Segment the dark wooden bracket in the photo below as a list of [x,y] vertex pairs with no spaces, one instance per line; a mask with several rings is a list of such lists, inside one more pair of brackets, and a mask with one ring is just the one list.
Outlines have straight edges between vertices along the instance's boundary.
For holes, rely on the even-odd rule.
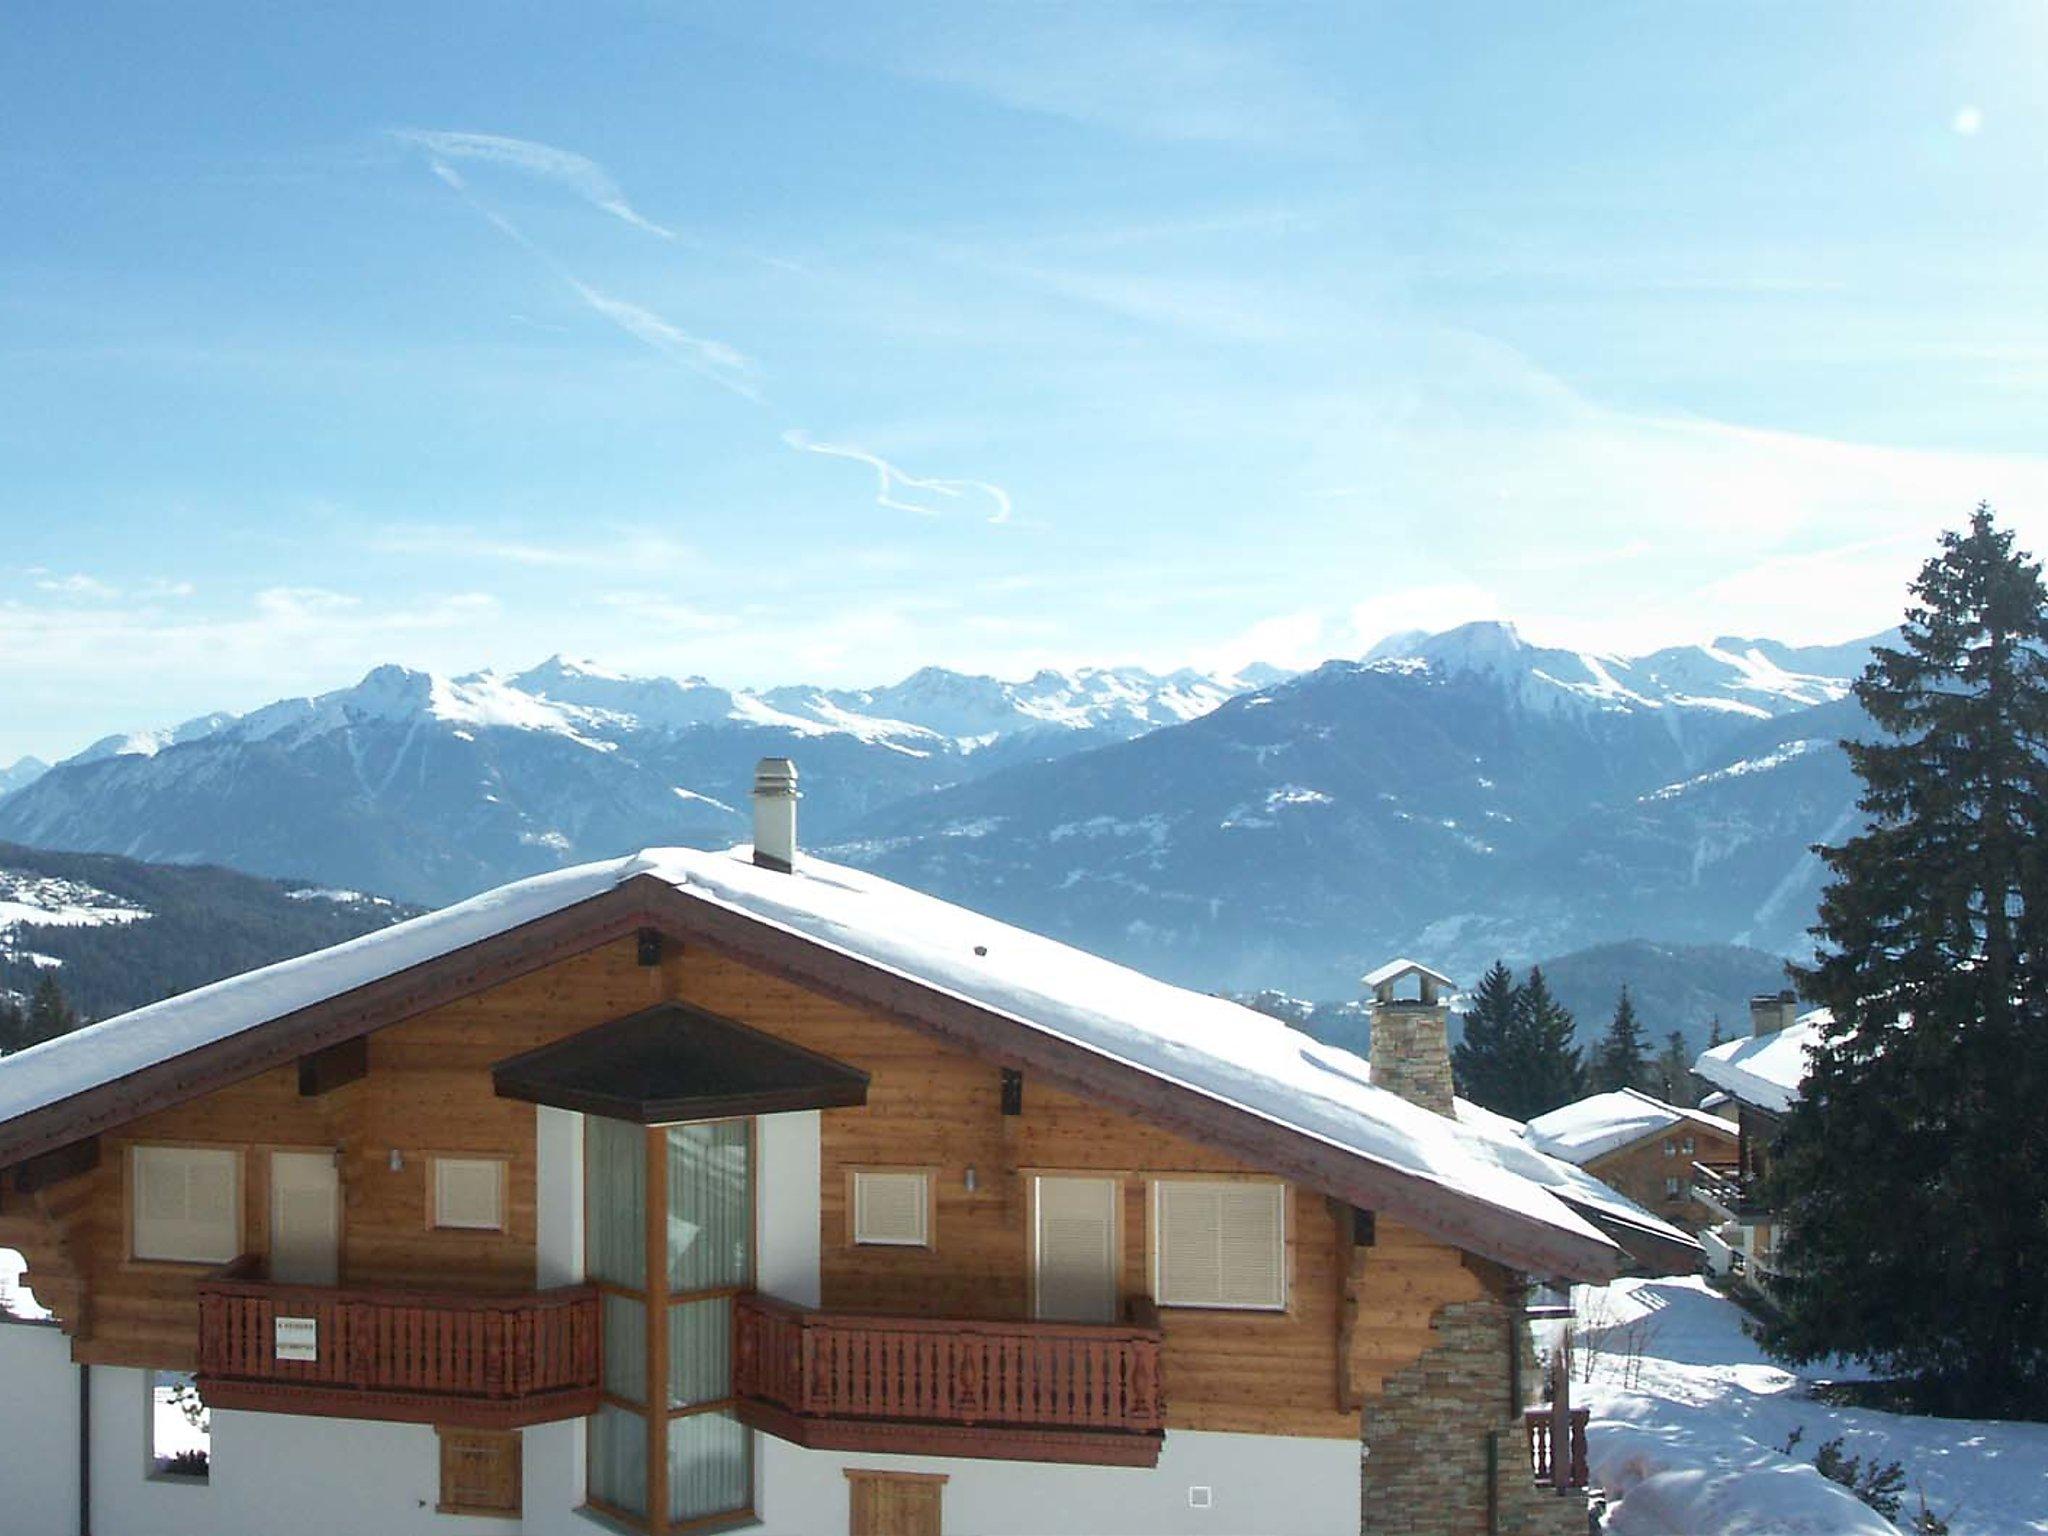
[[298,1090],[301,1097],[318,1097],[365,1077],[368,1069],[368,1039],[363,1035],[338,1043],[300,1058],[298,1065]]
[[1003,1069],[1001,1075],[1000,1105],[1002,1114],[1006,1116],[1021,1115],[1023,1108],[1023,1076],[1020,1070]]
[[100,1159],[100,1142],[96,1135],[32,1157],[13,1166],[13,1187],[16,1193],[30,1193],[91,1171],[98,1166]]

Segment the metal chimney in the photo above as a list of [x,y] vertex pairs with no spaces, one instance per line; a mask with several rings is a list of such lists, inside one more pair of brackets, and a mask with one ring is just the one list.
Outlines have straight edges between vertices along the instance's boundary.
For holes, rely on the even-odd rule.
[[752,861],[759,866],[785,873],[792,872],[796,845],[797,784],[798,772],[791,759],[770,757],[758,760],[752,794],[754,828]]

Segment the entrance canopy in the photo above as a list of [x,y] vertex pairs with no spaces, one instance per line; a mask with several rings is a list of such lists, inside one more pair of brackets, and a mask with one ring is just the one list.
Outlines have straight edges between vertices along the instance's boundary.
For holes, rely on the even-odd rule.
[[864,1105],[869,1078],[866,1072],[734,1021],[685,1005],[667,1002],[496,1064],[491,1070],[496,1094],[644,1125]]

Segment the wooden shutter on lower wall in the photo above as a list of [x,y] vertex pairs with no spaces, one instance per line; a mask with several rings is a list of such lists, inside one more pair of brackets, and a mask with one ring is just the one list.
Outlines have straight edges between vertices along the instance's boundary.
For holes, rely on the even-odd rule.
[[521,1513],[521,1438],[518,1432],[494,1432],[437,1428],[440,1444],[440,1497],[436,1511],[447,1514],[519,1517]]
[[1115,1178],[1041,1176],[1035,1177],[1035,1314],[1041,1318],[1093,1322],[1113,1322],[1118,1309],[1116,1215],[1121,1195],[1121,1183]]
[[942,1536],[942,1497],[947,1475],[873,1472],[848,1468],[845,1473],[849,1483],[850,1536]]
[[1155,1186],[1155,1297],[1157,1304],[1276,1311],[1285,1307],[1285,1184],[1264,1181],[1220,1182],[1162,1179]]

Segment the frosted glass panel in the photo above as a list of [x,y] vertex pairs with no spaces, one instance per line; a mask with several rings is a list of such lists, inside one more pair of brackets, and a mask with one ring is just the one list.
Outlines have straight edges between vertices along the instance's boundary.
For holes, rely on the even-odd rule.
[[647,1463],[648,1431],[643,1416],[605,1404],[589,1419],[589,1449],[587,1482],[589,1497],[641,1517],[647,1513]]
[[646,1403],[646,1369],[647,1361],[646,1310],[643,1302],[622,1298],[608,1293],[602,1296],[603,1316],[604,1387],[610,1393],[640,1405]]
[[732,1397],[731,1367],[732,1307],[727,1297],[678,1304],[670,1308],[669,1339],[668,1404],[673,1409]]
[[723,1411],[712,1411],[671,1420],[669,1427],[669,1517],[676,1521],[748,1509],[751,1502],[751,1432]]
[[586,1120],[586,1220],[589,1276],[640,1291],[647,1287],[645,1212],[646,1153],[644,1127],[590,1115]]
[[749,1274],[751,1195],[747,1121],[678,1125],[667,1130],[668,1180],[668,1257],[670,1290],[677,1293],[746,1284]]

